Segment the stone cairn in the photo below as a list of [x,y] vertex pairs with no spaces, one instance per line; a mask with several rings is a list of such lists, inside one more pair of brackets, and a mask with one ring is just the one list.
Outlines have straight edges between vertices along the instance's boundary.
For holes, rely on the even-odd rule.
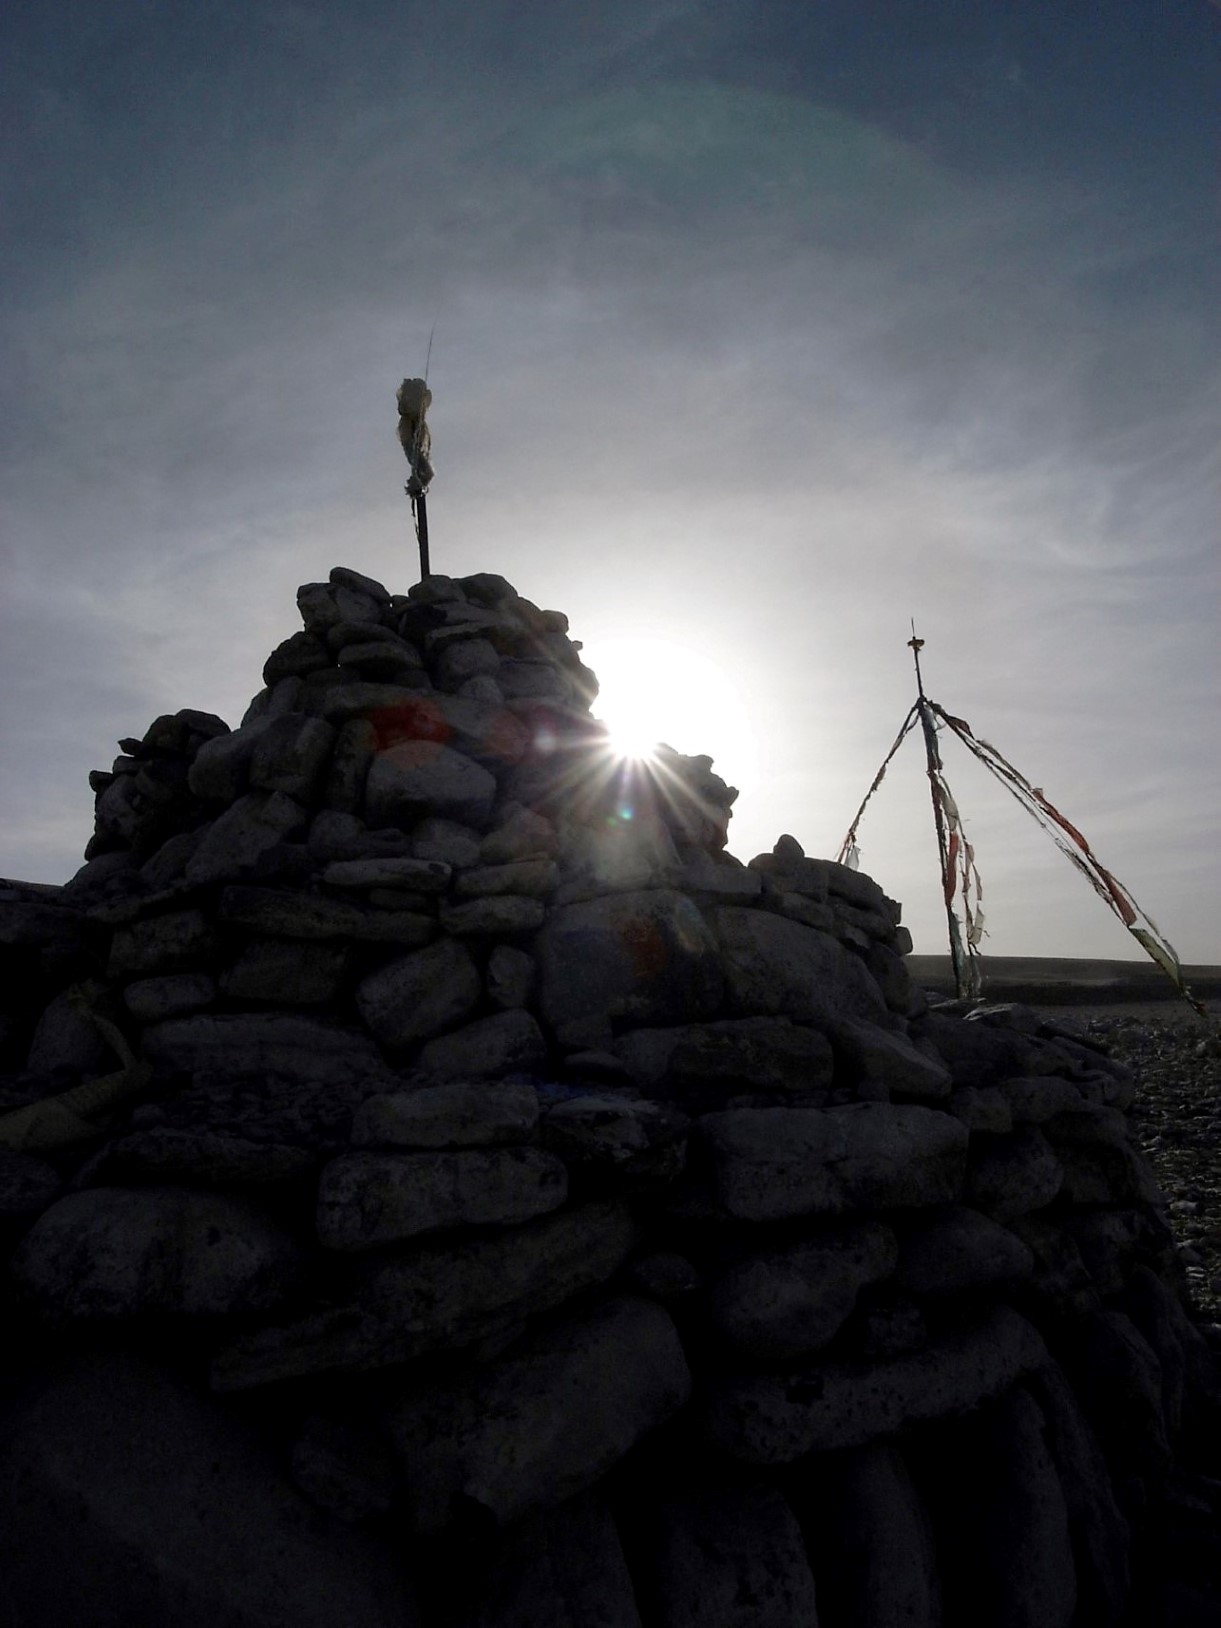
[[160,718],[92,783],[98,819],[83,869],[62,889],[9,884],[0,897],[6,975],[0,1188],[6,1257],[0,1615],[6,1624],[520,1628],[1086,1628],[1144,1622],[1145,1576],[1193,1444],[1218,1438],[1212,1353],[1183,1310],[1163,1201],[1126,1128],[1134,1081],[1104,1054],[1023,1008],[935,1006],[908,979],[899,907],[867,876],[806,855],[791,836],[745,866],[724,851],[733,793],[702,758],[662,751],[652,768],[616,762],[590,709],[597,688],[560,613],[539,610],[497,575],[427,579],[402,596],[342,568],[297,594],[304,627],[278,646],[240,728],[191,710]]

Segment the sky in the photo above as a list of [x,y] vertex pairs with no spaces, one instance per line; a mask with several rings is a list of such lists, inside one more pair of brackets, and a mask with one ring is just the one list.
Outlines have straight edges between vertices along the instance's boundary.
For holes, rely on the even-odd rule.
[[[539,605],[564,610],[603,684],[606,716],[652,707],[660,740],[702,754],[739,790],[729,848],[746,860],[789,831],[813,854],[831,858],[916,693],[908,640],[916,623],[927,692],[995,745],[1069,816],[1188,962],[1221,963],[1218,469],[1221,422],[1221,256],[1217,255],[1221,8],[1203,0],[449,0],[106,0],[9,0],[0,38],[0,98],[8,112],[0,172],[0,560],[2,564],[0,875],[61,883],[78,867],[93,821],[86,776],[160,713],[195,706],[239,722],[270,649],[298,626],[295,588],[348,564],[403,593],[418,574],[393,403],[399,379],[429,366],[435,480],[428,501],[435,570],[499,572]],[[985,954],[1140,958],[1128,934],[1006,793],[951,741],[944,759],[984,881]],[[861,866],[902,902],[918,951],[944,948],[936,852],[921,748],[910,738],[860,828]]]

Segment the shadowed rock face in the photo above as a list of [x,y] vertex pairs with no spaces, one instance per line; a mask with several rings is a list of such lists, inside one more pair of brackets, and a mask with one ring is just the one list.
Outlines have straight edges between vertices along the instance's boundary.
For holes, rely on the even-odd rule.
[[590,707],[597,688],[560,613],[538,609],[500,577],[430,578],[404,597],[341,568],[298,595],[304,629],[279,645],[239,729],[194,711],[159,719],[93,782],[98,823],[85,866],[65,889],[0,889],[8,1073],[0,1083],[0,1218],[14,1334],[1,1426],[15,1472],[0,1482],[0,1543],[16,1622],[418,1623],[424,1628],[792,1628],[1001,1622],[1121,1624],[1144,1543],[1187,1439],[1216,1426],[1215,1369],[1182,1308],[1157,1192],[1125,1126],[1132,1079],[1018,1007],[971,1022],[912,987],[899,909],[870,878],[805,854],[791,835],[745,866],[724,851],[734,793],[703,759],[668,752],[655,770],[616,763]]

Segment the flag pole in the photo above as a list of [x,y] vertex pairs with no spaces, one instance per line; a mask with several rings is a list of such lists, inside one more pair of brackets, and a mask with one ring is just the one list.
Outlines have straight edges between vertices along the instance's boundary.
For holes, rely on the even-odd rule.
[[912,637],[907,643],[913,651],[918,691],[916,707],[925,743],[927,769],[940,862],[943,900],[946,913],[950,954],[956,992],[960,999],[972,992],[973,981],[967,974],[958,923],[953,910],[949,846],[939,791],[940,776],[943,770],[936,738],[936,727],[924,689],[920,664],[920,652],[926,642],[916,635],[913,618]]

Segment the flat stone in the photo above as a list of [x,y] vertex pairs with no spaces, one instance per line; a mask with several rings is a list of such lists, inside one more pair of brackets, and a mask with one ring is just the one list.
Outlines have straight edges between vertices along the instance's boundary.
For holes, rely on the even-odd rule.
[[191,909],[166,913],[117,928],[113,936],[108,964],[108,975],[113,978],[172,972],[208,957],[214,949],[214,934],[201,910]]
[[764,888],[759,872],[737,863],[718,862],[711,854],[701,851],[681,865],[675,876],[675,886],[682,892],[705,901],[727,904],[744,903],[758,898]]
[[830,1342],[851,1313],[862,1288],[887,1278],[895,1268],[898,1250],[893,1229],[876,1221],[836,1228],[812,1240],[746,1256],[720,1273],[708,1287],[712,1325],[744,1356],[764,1364],[784,1362],[817,1351]]
[[494,675],[499,667],[500,658],[492,644],[484,638],[473,636],[450,640],[436,651],[434,673],[437,682],[444,688],[456,690],[469,679],[482,675]]
[[760,1485],[702,1485],[663,1501],[652,1518],[643,1519],[639,1543],[645,1579],[643,1597],[652,1609],[647,1620],[678,1628],[817,1628],[815,1585],[800,1528],[790,1506],[776,1489]]
[[477,1006],[482,994],[482,980],[470,953],[460,944],[447,938],[387,963],[369,975],[358,985],[356,1001],[362,1017],[379,1042],[392,1051],[403,1051],[457,1024]]
[[410,1473],[407,1497],[411,1525],[425,1533],[442,1529],[457,1511],[459,1501],[481,1507],[498,1526],[557,1505],[595,1484],[643,1436],[687,1402],[692,1383],[674,1325],[662,1307],[624,1296],[535,1335],[468,1379],[415,1394],[389,1410],[387,1422],[392,1442]]
[[477,1080],[506,1077],[516,1074],[535,1074],[546,1068],[547,1044],[534,1017],[523,1010],[511,1010],[486,1017],[430,1041],[422,1049],[417,1063],[421,1071],[436,1078]]
[[362,1148],[447,1148],[527,1142],[535,1138],[539,1116],[538,1098],[532,1086],[499,1081],[484,1083],[456,1083],[372,1096],[361,1105],[353,1120],[352,1145]]
[[729,1379],[713,1389],[708,1406],[708,1432],[716,1447],[742,1462],[759,1465],[790,1463],[811,1453],[861,1445],[896,1432],[905,1425],[963,1414],[1010,1387],[1020,1376],[1047,1362],[1046,1348],[1035,1327],[1009,1308],[999,1307],[971,1329],[942,1338],[918,1353],[879,1362],[825,1362],[803,1366],[784,1374]]
[[440,923],[445,931],[458,937],[469,936],[505,935],[534,932],[542,925],[546,912],[543,900],[513,894],[455,902],[442,901],[439,910]]
[[412,851],[418,858],[442,861],[455,869],[479,863],[481,850],[479,833],[470,827],[453,820],[429,816],[411,829]]
[[337,998],[352,955],[344,944],[318,943],[260,938],[247,944],[222,979],[223,990],[229,998],[293,1006],[325,1004]]
[[298,677],[329,667],[331,663],[331,657],[326,643],[316,635],[302,629],[283,641],[272,651],[263,668],[263,681],[269,687],[273,687],[284,677]]
[[237,879],[253,870],[261,857],[287,837],[302,829],[308,820],[305,811],[284,792],[252,792],[236,801],[209,826],[185,869],[186,880],[193,885]]
[[904,1035],[861,1021],[844,1021],[833,1030],[836,1049],[858,1081],[881,1087],[889,1094],[919,1101],[937,1102],[950,1096],[951,1076],[945,1065],[921,1051]]
[[797,1021],[831,1021],[854,1017],[885,1022],[887,1014],[881,993],[863,964],[827,933],[762,911],[726,906],[713,913],[724,962],[727,1002],[736,1015],[785,1015]]
[[1103,1309],[1075,1321],[1071,1342],[1060,1356],[1073,1382],[1075,1393],[1100,1442],[1114,1478],[1139,1477],[1145,1484],[1146,1495],[1163,1488],[1173,1460],[1165,1413],[1162,1370],[1156,1354],[1130,1318],[1118,1310]]
[[127,985],[123,993],[124,1003],[132,1016],[142,1023],[155,1023],[167,1018],[180,1016],[199,1011],[211,1005],[216,997],[216,983],[211,975],[204,973],[181,973],[142,979]]
[[409,857],[388,857],[338,861],[327,865],[322,875],[323,883],[333,887],[364,889],[379,888],[400,888],[421,893],[442,893],[448,888],[452,868],[440,862]]
[[224,1074],[286,1074],[303,1080],[380,1078],[386,1070],[376,1046],[365,1034],[314,1018],[277,1013],[200,1015],[168,1020],[145,1030],[142,1040],[143,1055],[161,1072],[185,1075],[208,1072]]
[[371,593],[345,583],[330,584],[314,583],[302,585],[297,591],[297,606],[308,631],[324,634],[331,627],[343,621],[377,620],[380,601]]
[[455,882],[455,894],[459,899],[508,894],[545,898],[554,891],[559,881],[559,868],[552,860],[535,859],[497,865],[483,865],[462,872]]
[[480,845],[480,859],[486,867],[554,857],[559,847],[558,832],[550,820],[520,805],[515,805],[500,824],[483,838]]
[[1028,1245],[1007,1229],[973,1209],[957,1207],[927,1221],[903,1236],[895,1282],[905,1291],[917,1295],[963,1292],[993,1283],[1028,1279],[1034,1271],[1034,1257]]
[[273,1309],[301,1281],[303,1254],[285,1233],[254,1206],[236,1197],[173,1187],[135,1189],[99,1188],[67,1194],[44,1212],[19,1247],[10,1266],[15,1279],[50,1321],[111,1320],[151,1312],[210,1317]]
[[554,1027],[575,1019],[602,1017],[642,1024],[713,1017],[720,1004],[723,981],[716,945],[695,906],[680,893],[664,889],[630,892],[552,909],[535,945],[540,977],[539,999],[544,1019]]
[[407,1578],[380,1544],[316,1511],[285,1479],[276,1454],[253,1427],[149,1361],[125,1353],[65,1360],[8,1406],[2,1429],[6,1472],[0,1490],[0,1563],[4,1568],[6,1612],[11,1622],[97,1628],[156,1623],[192,1628],[331,1628],[340,1623],[372,1628],[414,1628],[419,1623]]
[[892,1444],[880,1442],[810,1461],[810,1476],[803,1489],[803,1527],[807,1534],[823,1620],[872,1628],[942,1628],[941,1594],[930,1520],[901,1453]]
[[462,1348],[564,1303],[573,1296],[603,1282],[619,1270],[638,1241],[639,1227],[625,1206],[601,1202],[563,1210],[502,1231],[465,1237],[458,1243],[420,1242],[397,1252],[360,1279],[350,1302],[236,1338],[220,1352],[212,1370],[212,1384],[219,1390],[240,1389],[312,1373],[338,1370],[359,1372],[402,1363],[426,1353]]
[[[401,1081],[377,1060],[363,1066],[359,1054],[328,1054],[302,1047],[267,1047],[264,1067],[245,1070],[240,1066],[243,1052],[235,1047],[235,1056],[214,1053],[211,1067],[193,1074],[190,1084],[180,1085],[172,1095],[137,1112],[141,1129],[171,1129],[189,1136],[203,1133],[254,1142],[272,1150],[285,1145],[333,1155],[349,1147],[353,1115],[366,1096],[393,1090]],[[315,1019],[285,1018],[288,1023],[314,1025]]]
[[704,1116],[699,1125],[711,1148],[717,1196],[730,1214],[745,1220],[776,1220],[806,1214],[831,1214],[862,1208],[919,1207],[955,1201],[961,1190],[968,1137],[965,1127],[953,1117],[921,1106],[862,1103],[829,1110],[772,1108],[731,1110]]
[[831,1085],[834,1073],[834,1057],[830,1040],[819,1030],[794,1024],[788,1018],[747,1018],[662,1029],[636,1029],[616,1039],[614,1049],[640,1088],[675,1101],[691,1111],[707,1110],[723,1106],[728,1098],[748,1092],[764,1092],[799,1098],[820,1092]]
[[962,1121],[969,1130],[1000,1134],[1008,1133],[1013,1127],[1012,1109],[1000,1089],[994,1086],[981,1088],[964,1087],[954,1090],[944,1104],[946,1110]]
[[221,921],[241,925],[271,937],[306,940],[339,940],[419,947],[435,936],[436,927],[433,918],[409,911],[395,912],[365,910],[341,900],[300,892],[245,886],[224,888],[217,913]]
[[406,643],[395,641],[393,636],[389,639],[380,639],[344,645],[337,651],[336,662],[341,669],[353,669],[363,678],[376,682],[410,685],[423,668],[423,660],[419,653]]
[[1040,1073],[1037,1041],[1012,1030],[966,1021],[963,1016],[931,1011],[912,1028],[912,1034],[929,1040],[950,1071],[954,1088],[993,1086],[1003,1079]]
[[567,1198],[567,1172],[561,1161],[533,1146],[452,1152],[388,1153],[356,1152],[342,1155],[326,1166],[319,1182],[317,1227],[320,1243],[330,1249],[355,1250],[459,1226],[516,1224],[558,1208]]
[[373,760],[364,791],[369,820],[374,824],[406,827],[428,812],[478,827],[486,824],[496,797],[496,780],[485,768],[451,748],[428,741],[408,741],[389,748]]
[[299,713],[288,713],[271,720],[256,741],[250,763],[250,784],[267,791],[285,793],[298,802],[307,805],[312,801],[337,739],[336,731],[320,719]]
[[398,1476],[392,1454],[374,1431],[352,1420],[316,1413],[308,1417],[293,1442],[290,1458],[291,1478],[311,1502],[345,1522],[353,1523],[390,1512],[397,1492]]
[[1064,1170],[1044,1135],[1036,1126],[1026,1126],[1005,1137],[973,1135],[964,1194],[967,1203],[1003,1222],[1043,1208],[1055,1198],[1063,1185]]
[[325,866],[340,861],[384,860],[412,857],[411,840],[406,833],[392,829],[372,831],[356,815],[328,807],[316,814],[310,826],[308,846],[312,858]]
[[107,1143],[91,1170],[93,1179],[111,1184],[133,1181],[187,1182],[193,1185],[222,1186],[272,1183],[310,1175],[318,1168],[319,1158],[311,1149],[297,1145],[248,1139],[226,1131],[160,1125],[130,1132]]
[[371,601],[380,608],[390,607],[391,595],[381,582],[347,567],[338,566],[330,568],[329,581],[334,587],[347,589]]
[[185,878],[186,867],[203,839],[205,832],[202,828],[177,833],[166,840],[140,868],[140,882],[156,891],[169,887]]

